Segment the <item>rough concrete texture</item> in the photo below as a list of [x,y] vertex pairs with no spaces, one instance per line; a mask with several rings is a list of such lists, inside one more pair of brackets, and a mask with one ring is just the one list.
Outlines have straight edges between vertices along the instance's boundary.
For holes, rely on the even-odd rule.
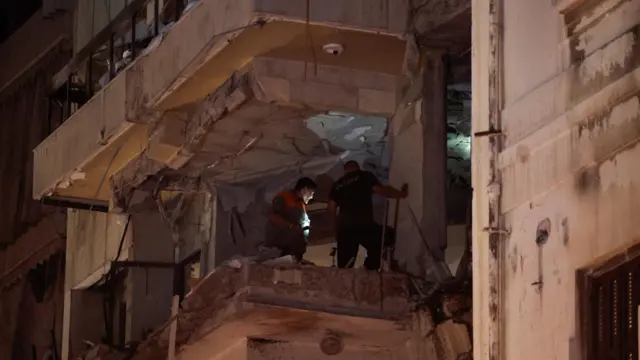
[[[509,234],[500,243],[501,248],[496,255],[504,283],[502,289],[488,289],[490,253],[486,234],[481,229],[487,225],[488,150],[486,139],[476,139],[474,145],[474,174],[476,211],[474,215],[474,269],[475,358],[485,358],[490,342],[486,335],[492,318],[498,316],[503,327],[498,347],[504,351],[500,357],[508,359],[576,359],[585,357],[581,344],[591,341],[581,336],[582,321],[587,314],[581,314],[577,300],[586,296],[576,287],[576,271],[590,269],[637,243],[640,225],[631,215],[640,211],[640,173],[634,159],[639,157],[640,63],[640,2],[612,0],[579,3],[562,16],[560,12],[569,1],[537,2],[504,0],[504,54],[504,107],[502,118],[505,147],[498,160],[502,179],[501,204]],[[474,132],[487,130],[490,84],[486,75],[491,60],[488,53],[489,11],[488,2],[481,2],[483,6],[474,7],[474,33],[478,35],[474,95]],[[546,244],[539,246],[536,242],[538,225],[548,221],[551,229]],[[500,309],[488,309],[491,296],[501,297]]]
[[380,0],[356,0],[346,3],[340,0],[309,1],[285,0],[255,0],[255,12],[274,16],[281,16],[301,21],[309,21],[313,23],[328,24],[372,30],[403,36],[407,24],[409,13],[409,2],[405,0],[394,0],[390,1]]
[[[388,349],[376,347],[348,348],[335,355],[327,355],[322,352],[318,343],[297,344],[284,342],[257,340],[249,340],[247,345],[248,351],[246,360],[295,360],[299,359],[312,360],[394,360],[403,360],[406,358],[404,354],[404,349]],[[229,360],[233,359],[229,357]]]
[[[162,116],[145,152],[112,176],[113,205],[122,207],[131,190],[162,169],[162,164],[175,169],[180,169],[192,176],[200,175],[206,170],[206,177],[212,180],[233,181],[289,167],[312,157],[335,156],[326,146],[326,141],[308,129],[304,120],[325,111],[338,109],[348,112],[389,116],[395,109],[396,77],[390,74],[322,65],[315,66],[298,61],[259,57],[249,65],[229,78],[223,85],[188,112],[173,111]],[[215,124],[215,132],[210,130]]]
[[[221,351],[237,341],[253,336],[298,342],[319,341],[326,329],[340,330],[351,345],[362,346],[378,341],[388,346],[404,344],[408,337],[406,333],[409,312],[408,295],[404,276],[343,269],[310,267],[275,269],[261,265],[249,265],[240,270],[223,267],[219,268],[200,283],[184,300],[183,309],[178,318],[177,348],[182,350],[184,358],[194,359],[203,357],[203,352]],[[139,348],[135,359],[156,359],[166,354],[169,330],[167,325],[150,336]]]
[[[219,0],[199,2],[176,23],[168,34],[119,74],[112,82],[69,118],[62,127],[40,144],[34,152],[35,169],[33,194],[36,198],[54,191],[57,187],[66,188],[76,181],[91,183],[100,179],[92,179],[90,169],[101,159],[99,155],[111,144],[136,129],[130,122],[148,123],[160,113],[198,100],[219,86],[235,71],[244,66],[255,56],[271,52],[282,58],[294,58],[300,66],[308,62],[335,64],[342,61],[320,50],[310,59],[307,40],[311,33],[322,44],[339,40],[349,47],[352,54],[371,52],[373,44],[388,50],[403,42],[396,37],[370,33],[351,31],[347,37],[337,37],[331,27],[315,25],[303,25],[294,13],[292,21],[286,22],[287,16],[278,12],[284,9],[295,9],[295,6],[284,6],[282,1],[261,1],[257,4],[252,0]],[[283,85],[290,88],[291,101],[312,107],[316,105],[348,111],[385,112],[394,110],[393,96],[386,96],[380,89],[354,86],[346,90],[342,87],[322,84],[314,80],[308,82],[292,81],[286,84],[277,79],[264,79],[265,88],[274,87],[280,92]],[[379,0],[363,0],[334,8],[318,7],[317,21],[341,24],[342,32],[348,32],[349,22],[353,21],[352,27],[380,30],[380,26],[398,29],[403,21],[387,27],[404,12],[399,9],[406,5],[401,1],[390,7]],[[118,152],[118,159],[130,159],[145,148],[147,139],[132,137],[127,140],[136,142]],[[376,64],[378,57],[354,57],[345,53],[346,62],[351,62],[353,71],[360,66],[353,58]],[[256,24],[258,17],[270,20],[275,16],[281,21]],[[401,59],[402,55],[400,51],[388,51],[394,60]],[[215,56],[216,66],[206,64]],[[381,9],[378,15],[365,15]],[[384,24],[372,20],[383,19]],[[375,5],[385,4],[382,9]],[[388,40],[374,41],[381,38]]]
[[120,255],[122,260],[127,258],[132,238],[130,231],[123,235],[127,224],[127,215],[109,214],[84,210],[69,209],[67,213],[66,279],[65,284],[65,290],[88,287],[97,281],[106,273],[111,262],[115,260],[123,237],[124,241]]

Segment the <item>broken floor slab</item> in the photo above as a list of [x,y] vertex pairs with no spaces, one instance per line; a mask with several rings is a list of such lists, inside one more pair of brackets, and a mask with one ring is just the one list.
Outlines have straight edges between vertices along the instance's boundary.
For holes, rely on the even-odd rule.
[[[182,359],[211,359],[213,354],[222,354],[235,344],[250,338],[266,339],[270,341],[300,344],[319,344],[326,336],[328,331],[338,333],[344,344],[344,349],[404,349],[410,337],[409,295],[406,276],[397,274],[371,272],[363,270],[328,268],[309,266],[281,269],[272,268],[264,265],[252,264],[239,269],[221,267],[202,281],[184,300],[182,309],[177,318],[177,348]],[[139,347],[134,360],[163,358],[167,355],[170,329],[168,324],[153,334]]]

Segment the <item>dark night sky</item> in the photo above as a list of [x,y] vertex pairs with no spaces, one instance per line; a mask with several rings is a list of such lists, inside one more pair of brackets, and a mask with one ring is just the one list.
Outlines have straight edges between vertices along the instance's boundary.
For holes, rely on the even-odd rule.
[[0,43],[2,43],[40,8],[42,4],[42,0],[0,0]]

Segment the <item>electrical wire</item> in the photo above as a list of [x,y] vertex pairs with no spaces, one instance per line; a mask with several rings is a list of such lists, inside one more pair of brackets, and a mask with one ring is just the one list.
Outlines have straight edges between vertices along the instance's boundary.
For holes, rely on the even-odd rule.
[[[306,31],[309,49],[311,53],[314,64],[314,77],[317,77],[318,65],[317,57],[314,42],[313,36],[311,31],[310,18],[311,14],[310,13],[311,9],[310,8],[311,0],[306,0]],[[307,79],[306,62],[305,63],[305,80]]]

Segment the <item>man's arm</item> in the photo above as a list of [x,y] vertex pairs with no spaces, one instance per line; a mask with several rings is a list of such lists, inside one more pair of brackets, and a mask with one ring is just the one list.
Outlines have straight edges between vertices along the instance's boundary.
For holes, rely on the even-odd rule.
[[289,222],[280,215],[286,208],[286,204],[285,199],[281,196],[277,196],[273,199],[271,207],[268,213],[268,217],[271,222],[275,225],[281,228],[289,228],[287,229],[299,228],[299,224],[293,224]]
[[407,197],[408,193],[407,184],[403,185],[402,189],[400,190],[388,185],[379,184],[373,186],[373,191],[374,193],[389,199],[403,199]]
[[390,199],[402,199],[407,197],[407,184],[403,185],[402,189],[400,190],[388,185],[381,184],[377,177],[371,172],[366,172],[368,179],[369,183],[371,184],[373,193],[384,197]]

